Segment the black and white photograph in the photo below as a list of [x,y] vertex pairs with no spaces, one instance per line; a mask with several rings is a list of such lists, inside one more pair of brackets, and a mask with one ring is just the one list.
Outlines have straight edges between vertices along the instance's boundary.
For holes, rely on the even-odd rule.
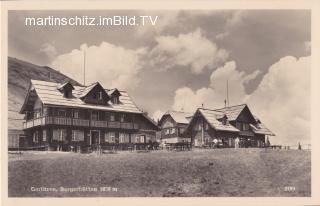
[[206,9],[204,4],[204,9],[73,9],[7,9],[7,56],[2,57],[6,62],[6,85],[2,84],[7,90],[6,147],[1,151],[7,155],[7,196],[12,198],[125,197],[156,197],[164,199],[195,197],[250,197],[312,197],[312,152],[318,149],[312,142],[312,50],[312,9]]

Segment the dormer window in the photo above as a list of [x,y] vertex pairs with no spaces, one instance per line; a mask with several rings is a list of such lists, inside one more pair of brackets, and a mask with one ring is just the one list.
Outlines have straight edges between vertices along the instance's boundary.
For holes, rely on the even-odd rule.
[[119,97],[112,97],[112,100],[111,100],[113,104],[119,104]]
[[64,97],[69,98],[72,96],[72,91],[66,90],[64,92]]
[[120,104],[120,102],[119,98],[121,95],[121,93],[117,90],[119,89],[111,89],[113,90],[109,90],[108,93],[111,97],[111,102],[114,104]]
[[228,122],[229,124],[226,114],[224,117],[223,115],[222,122],[223,125],[228,125]]
[[72,91],[74,88],[72,84],[69,81],[65,83],[59,86],[58,85],[58,89],[62,94],[63,92],[63,96],[66,98],[71,98],[72,96]]

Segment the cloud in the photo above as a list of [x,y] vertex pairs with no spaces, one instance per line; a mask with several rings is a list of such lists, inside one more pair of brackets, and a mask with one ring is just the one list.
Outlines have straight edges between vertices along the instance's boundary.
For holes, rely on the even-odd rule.
[[160,120],[160,118],[164,115],[162,114],[166,113],[160,110],[156,110],[151,116],[154,121],[156,121]]
[[157,45],[151,50],[150,57],[153,66],[165,70],[171,69],[177,66],[186,66],[190,67],[192,72],[196,74],[202,73],[204,69],[211,69],[217,66],[225,61],[228,57],[228,52],[223,49],[219,49],[217,45],[206,38],[202,34],[201,30],[198,29],[193,32],[186,34],[179,34],[177,37],[173,36],[160,36],[156,38]]
[[246,74],[242,71],[238,71],[236,68],[236,64],[233,60],[228,62],[226,62],[224,66],[220,67],[213,72],[210,77],[210,85],[208,88],[204,87],[195,91],[187,87],[180,88],[175,92],[174,103],[172,106],[173,109],[178,110],[184,109],[185,111],[194,112],[196,108],[201,107],[204,103],[204,107],[211,108],[218,108],[224,106],[224,101],[227,97],[227,82],[228,80],[229,95],[229,99],[230,105],[235,104],[242,103],[246,95],[244,85],[249,81],[255,78],[259,73],[258,71],[250,74]]
[[50,60],[54,59],[54,58],[57,54],[56,48],[51,44],[49,43],[44,43],[43,45],[42,43],[40,50],[39,50],[40,52],[45,54]]
[[226,22],[224,26],[224,32],[220,33],[216,35],[216,39],[217,39],[221,40],[230,35],[230,33],[234,27],[241,25],[243,23],[243,19],[248,15],[248,11],[242,10],[237,10],[232,12],[231,12],[229,17],[226,20]]
[[56,57],[52,63],[52,67],[77,80],[83,83],[83,74],[84,50],[86,53],[86,84],[98,81],[102,83],[105,87],[112,88],[116,87],[120,89],[131,89],[138,85],[140,79],[137,75],[142,68],[143,62],[141,58],[145,55],[146,49],[142,48],[134,50],[128,49],[105,42],[103,42],[98,46],[88,46],[85,44],[81,45],[80,49],[73,50],[69,53],[63,54]]
[[216,108],[223,107],[223,102],[226,97],[226,81],[228,78],[229,86],[229,91],[230,105],[245,103],[247,102],[253,113],[259,117],[277,136],[271,139],[273,144],[297,144],[299,140],[302,143],[310,143],[310,57],[302,57],[298,59],[294,57],[288,56],[282,58],[270,67],[257,88],[253,93],[247,94],[245,90],[245,84],[254,79],[259,74],[258,70],[248,75],[236,69],[236,63],[233,61],[228,62],[223,66],[214,71],[210,77],[210,83],[209,87],[205,87],[194,91],[190,88],[186,87],[180,88],[175,91],[174,102],[171,109],[180,110],[183,108],[186,111],[192,112],[203,104],[207,108]]
[[276,63],[271,66],[258,87],[248,99],[248,103],[253,107],[255,112],[277,135],[273,140],[275,142],[284,142],[288,144],[296,144],[300,141],[306,143],[310,143],[310,66],[310,57],[302,57],[298,59],[294,57],[288,56],[282,58]]

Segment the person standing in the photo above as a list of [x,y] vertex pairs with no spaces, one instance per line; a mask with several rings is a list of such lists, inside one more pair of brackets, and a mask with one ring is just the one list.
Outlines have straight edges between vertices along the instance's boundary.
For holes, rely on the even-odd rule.
[[239,144],[240,140],[238,136],[235,140],[235,147],[236,149],[239,148]]

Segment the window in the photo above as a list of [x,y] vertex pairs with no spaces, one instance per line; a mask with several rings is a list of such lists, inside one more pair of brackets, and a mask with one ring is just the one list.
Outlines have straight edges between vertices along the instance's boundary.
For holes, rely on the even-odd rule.
[[208,130],[209,128],[209,124],[207,123],[205,123],[205,130]]
[[240,130],[242,129],[242,126],[240,122],[236,122],[236,128]]
[[124,122],[125,120],[125,114],[121,114],[120,117],[120,122]]
[[170,130],[169,129],[165,129],[165,133],[166,135],[170,133]]
[[43,110],[43,116],[48,116],[49,114],[48,115],[49,112],[47,107],[44,107]]
[[39,135],[38,131],[35,131],[33,134],[33,141],[34,143],[38,143],[39,141]]
[[34,118],[39,118],[41,116],[41,112],[38,110],[34,112]]
[[72,130],[72,139],[70,140],[75,141],[84,141],[84,131],[78,130]]
[[67,136],[66,131],[66,129],[54,129],[53,132],[53,140],[61,141],[65,141],[66,139],[66,134]]
[[72,113],[73,115],[72,114],[73,118],[79,118],[79,114],[78,110],[74,110],[76,109],[72,110],[74,112]]
[[141,135],[140,138],[140,143],[145,143],[145,140],[144,142],[145,138],[145,135]]
[[64,97],[69,98],[72,96],[72,91],[68,89],[65,89],[64,92]]
[[125,141],[125,137],[124,133],[120,133],[119,136],[119,141],[120,143],[124,143]]
[[58,116],[65,117],[66,117],[66,111],[64,110],[58,110]]
[[105,134],[105,142],[112,143],[116,142],[115,141],[115,132],[108,132],[106,133]]
[[103,98],[102,96],[102,92],[101,90],[98,94],[99,101],[100,100],[104,99]]
[[99,120],[99,118],[98,111],[92,111],[91,114],[91,120]]
[[119,97],[118,96],[114,96],[113,98],[112,96],[112,103],[115,104],[119,104]]
[[175,134],[175,130],[176,132],[175,128],[172,128],[171,130],[171,134]]
[[110,121],[115,121],[115,115],[111,113],[110,116]]
[[140,137],[138,136],[137,135],[135,139],[137,140],[134,142],[139,143],[140,143]]
[[242,127],[243,125],[243,130],[245,131],[249,130],[249,124],[247,123],[243,123]]
[[47,141],[47,130],[45,129],[43,130],[42,141],[45,142]]

